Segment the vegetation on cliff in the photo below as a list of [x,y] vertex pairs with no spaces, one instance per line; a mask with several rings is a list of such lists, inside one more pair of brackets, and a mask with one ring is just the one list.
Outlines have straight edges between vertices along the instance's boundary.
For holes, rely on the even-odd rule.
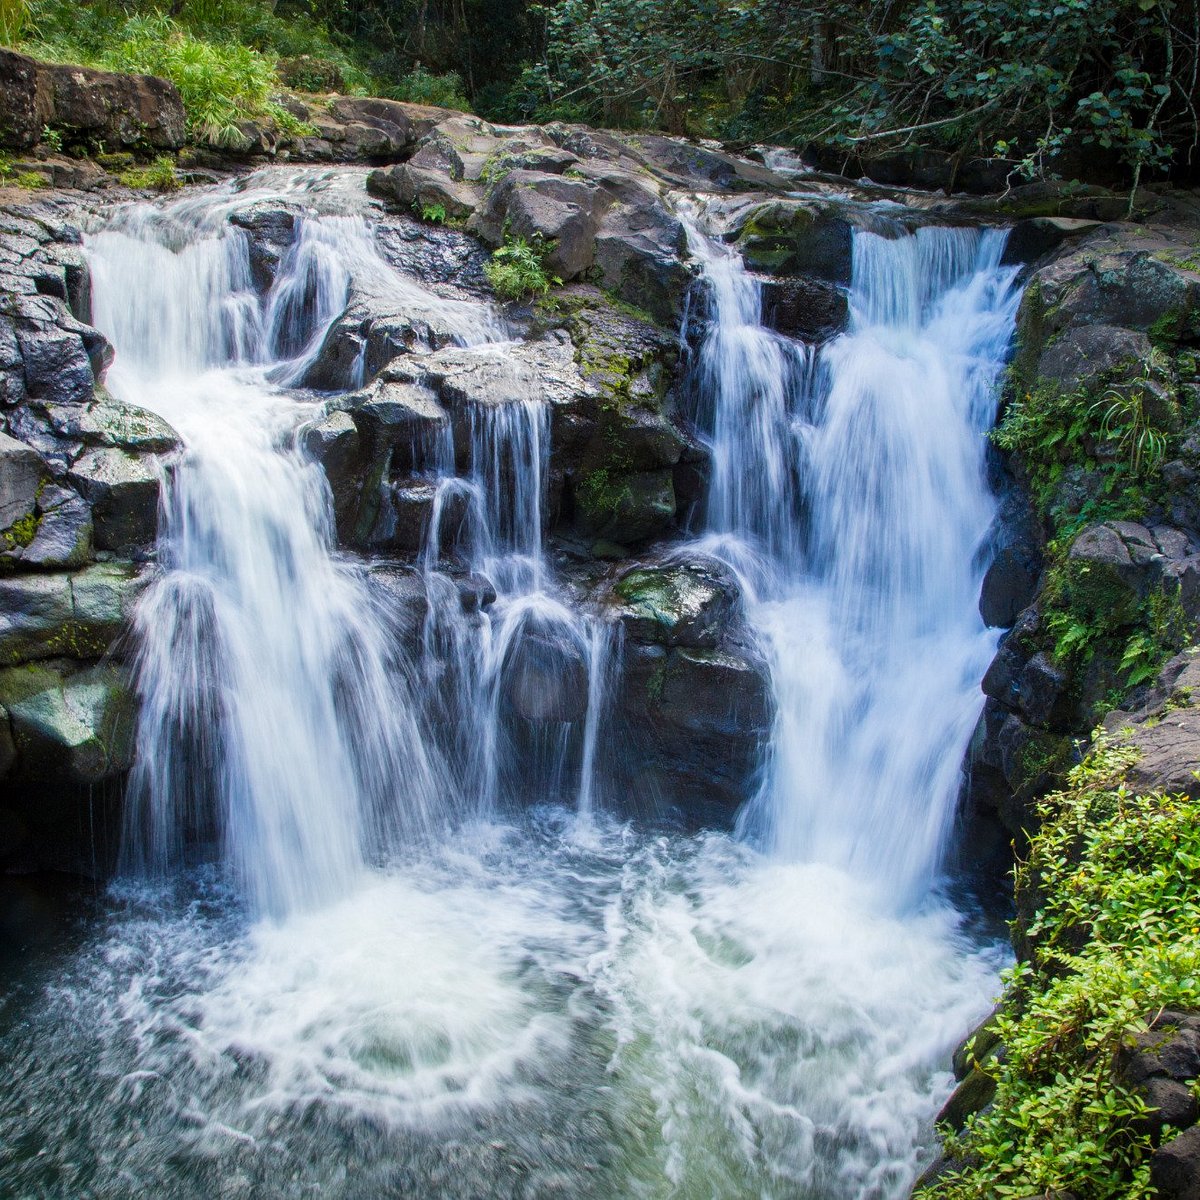
[[920,1195],[948,1199],[1072,1194],[1097,1200],[1148,1195],[1153,1148],[1169,1137],[1126,1065],[1126,1055],[1160,1012],[1200,1008],[1200,802],[1182,795],[1133,794],[1123,776],[1138,752],[1114,739],[1100,738],[1084,762],[1072,770],[1065,788],[1040,802],[1041,826],[1017,872],[1019,916],[1013,940],[1024,957],[1011,972],[999,1013],[967,1049],[967,1066],[995,1082],[992,1104],[969,1118],[961,1135],[948,1142],[949,1169]]
[[1200,126],[1194,99],[1200,58],[1200,0],[1059,0],[1016,6],[997,0],[824,0],[802,7],[770,0],[629,0],[363,0],[125,0],[1,0],[0,40],[61,61],[163,73],[179,83],[197,127],[205,130],[269,112],[271,88],[357,91],[475,110],[497,120],[579,120],[607,126],[799,145],[843,160],[914,148],[1008,160],[1014,178],[1060,174],[1135,179],[1148,170],[1193,170]]

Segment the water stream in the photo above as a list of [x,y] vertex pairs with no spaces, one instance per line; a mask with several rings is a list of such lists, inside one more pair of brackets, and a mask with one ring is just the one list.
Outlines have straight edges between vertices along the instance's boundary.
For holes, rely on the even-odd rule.
[[[0,1010],[0,1048],[10,1076],[0,1108],[0,1175],[13,1195],[68,1197],[711,1197],[901,1198],[933,1148],[932,1119],[950,1089],[949,1049],[988,1007],[1006,951],[982,921],[947,898],[938,870],[991,639],[974,610],[993,507],[983,477],[983,439],[1016,302],[997,233],[932,230],[896,239],[856,236],[851,331],[818,353],[761,327],[758,289],[731,253],[692,230],[714,316],[699,348],[696,421],[714,456],[706,546],[737,569],[773,666],[779,715],[762,787],[733,835],[631,826],[607,811],[601,772],[606,686],[618,650],[608,624],[570,604],[543,546],[547,411],[528,397],[472,413],[468,446],[433,448],[434,517],[417,568],[430,602],[419,645],[405,650],[360,561],[335,553],[328,489],[296,438],[325,400],[295,386],[358,277],[438,317],[466,353],[505,356],[504,329],[479,304],[441,299],[380,257],[366,219],[307,212],[265,296],[254,289],[245,235],[226,219],[238,206],[305,189],[270,174],[257,183],[121,210],[87,240],[99,324],[116,346],[110,390],[171,420],[188,446],[168,482],[158,550],[163,572],[138,613],[141,743],[130,795],[129,868],[70,948],[33,965]],[[517,643],[551,655],[564,645],[588,667],[578,711],[531,745],[505,715]],[[458,565],[497,593],[485,612],[463,606],[438,526],[459,511]]]

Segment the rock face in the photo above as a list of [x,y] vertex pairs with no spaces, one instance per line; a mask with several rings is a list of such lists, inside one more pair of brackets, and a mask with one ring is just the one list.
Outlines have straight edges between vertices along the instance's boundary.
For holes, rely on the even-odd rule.
[[405,163],[374,173],[369,187],[406,211],[439,211],[495,247],[514,236],[544,248],[546,272],[565,281],[591,281],[669,324],[678,319],[690,276],[681,260],[685,231],[663,197],[669,188],[732,194],[756,190],[780,194],[789,187],[787,180],[755,164],[666,138],[621,136],[569,126],[501,127],[460,115],[441,122],[418,141],[416,151]]
[[[132,611],[152,572],[142,560],[155,540],[162,461],[179,447],[178,435],[158,417],[108,396],[101,381],[113,354],[105,339],[90,325],[90,286],[76,228],[53,199],[0,212],[0,270],[5,293],[0,304],[0,778],[2,785],[0,865],[49,866],[75,870],[105,870],[115,845],[114,822],[124,774],[131,764],[136,712],[125,654]],[[87,81],[92,103],[109,94],[119,106],[123,92],[106,92],[104,81]],[[64,83],[55,103],[67,104],[72,94]]]
[[[1199,621],[1200,509],[1196,502],[1200,383],[1194,349],[1200,342],[1200,277],[1190,265],[1188,225],[1131,226],[1041,218],[1033,229],[1027,221],[1014,235],[1027,253],[1042,252],[1023,294],[1008,398],[1029,422],[1044,421],[1050,442],[1029,441],[998,465],[1004,532],[981,596],[981,611],[989,624],[1008,629],[982,687],[988,698],[972,751],[970,792],[975,802],[994,810],[1018,838],[1036,819],[1031,801],[1068,767],[1106,708],[1154,667],[1139,666],[1166,646],[1187,644]],[[1157,456],[1139,458],[1138,439],[1156,439]],[[1054,557],[1043,571],[1041,546],[1053,542]],[[1148,779],[1155,773],[1148,739]],[[1155,736],[1170,743],[1169,729]]]
[[37,145],[46,126],[57,131],[69,141],[102,142],[109,147],[148,147],[171,150],[184,144],[187,118],[178,91],[171,82],[150,76],[109,73],[81,67],[42,63],[10,50],[0,49],[0,145],[21,150]]

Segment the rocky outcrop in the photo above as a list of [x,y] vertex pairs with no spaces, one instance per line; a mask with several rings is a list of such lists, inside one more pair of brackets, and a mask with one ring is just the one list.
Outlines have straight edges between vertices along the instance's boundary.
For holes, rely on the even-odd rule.
[[678,318],[690,276],[681,260],[685,232],[664,197],[670,189],[725,193],[759,190],[779,194],[790,186],[784,178],[745,160],[667,138],[622,136],[569,126],[501,127],[460,115],[440,123],[423,138],[408,161],[371,176],[371,189],[407,210],[440,213],[496,247],[512,236],[543,247],[547,272],[565,282],[584,280],[595,283],[669,324]]
[[[971,793],[976,802],[998,811],[1011,833],[1022,837],[1035,820],[1031,802],[1068,767],[1107,707],[1146,679],[1169,650],[1186,644],[1200,620],[1200,512],[1195,501],[1200,385],[1195,349],[1200,343],[1200,273],[1193,267],[1187,223],[1139,226],[1077,222],[1041,234],[1049,244],[1042,262],[1033,264],[1018,318],[1018,339],[1007,392],[1009,414],[1000,433],[1007,473],[1002,475],[1006,532],[984,586],[980,609],[990,624],[1008,629],[982,685],[988,698],[971,756]],[[1052,549],[1044,571],[1040,546],[1046,540]]]
[[111,73],[83,67],[43,63],[7,49],[0,49],[0,146],[25,151],[40,142],[47,127],[69,143],[97,146],[172,149],[183,145],[186,135],[186,115],[175,84],[152,76]]
[[162,460],[178,448],[178,436],[160,417],[110,397],[101,382],[113,353],[104,338],[86,322],[90,317],[90,286],[77,228],[58,199],[0,212],[0,265],[5,293],[0,301],[0,777],[6,799],[0,810],[0,865],[50,866],[73,870],[105,870],[116,839],[110,836],[124,776],[131,764],[136,709],[124,653],[135,603],[152,574],[145,560],[155,539]]
[[601,598],[623,627],[622,664],[613,741],[622,749],[611,766],[616,794],[636,795],[677,810],[688,823],[728,826],[738,806],[749,796],[774,717],[769,670],[744,620],[740,590],[728,569],[702,556],[677,554],[645,558],[615,574]]

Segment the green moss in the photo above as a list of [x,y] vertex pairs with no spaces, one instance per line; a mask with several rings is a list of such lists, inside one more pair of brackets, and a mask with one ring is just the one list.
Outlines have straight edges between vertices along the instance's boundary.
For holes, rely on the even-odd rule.
[[632,493],[627,480],[620,471],[621,463],[610,463],[581,472],[575,487],[575,498],[591,523],[597,525],[618,514],[622,506],[632,501]]
[[1005,1053],[985,1067],[997,1082],[993,1105],[969,1119],[963,1134],[946,1145],[955,1168],[918,1194],[945,1200],[1073,1194],[1095,1200],[1148,1196],[1149,1160],[1153,1145],[1143,1096],[1122,1083],[1116,1068],[1119,1052],[1160,1010],[1200,1008],[1200,802],[1184,796],[1134,795],[1125,787],[1125,773],[1137,754],[1129,747],[1100,737],[1083,763],[1071,771],[1066,788],[1046,798],[1038,808],[1041,824],[1015,877],[1021,914],[1015,933],[1029,955],[1011,971],[995,1026]]
[[22,548],[31,544],[35,537],[40,523],[40,517],[32,510],[1,533],[0,538],[8,549]]

